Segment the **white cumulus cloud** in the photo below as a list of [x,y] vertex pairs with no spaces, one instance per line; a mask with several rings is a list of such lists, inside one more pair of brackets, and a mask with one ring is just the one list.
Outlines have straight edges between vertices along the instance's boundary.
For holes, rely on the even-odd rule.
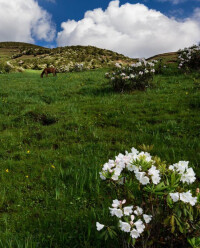
[[119,0],[111,1],[105,12],[100,8],[89,11],[86,12],[83,19],[78,21],[73,20],[69,20],[61,24],[62,29],[58,34],[57,39],[57,43],[59,46],[72,45],[93,45],[98,47],[112,50],[131,57],[148,57],[160,53],[179,50],[177,49],[192,45],[198,42],[200,38],[200,23],[199,16],[196,11],[192,17],[184,20],[178,21],[173,18],[169,18],[160,12],[149,8],[142,4],[133,4],[127,3],[120,6]]
[[35,39],[39,40],[52,41],[55,37],[55,25],[52,23],[50,14],[39,6],[36,0],[0,0],[0,41],[17,41],[30,42],[34,42]]

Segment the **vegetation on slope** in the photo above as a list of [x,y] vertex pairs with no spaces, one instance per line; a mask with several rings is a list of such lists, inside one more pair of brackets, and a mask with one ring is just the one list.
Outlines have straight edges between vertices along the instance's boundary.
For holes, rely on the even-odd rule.
[[111,51],[90,46],[80,46],[60,47],[52,49],[40,47],[29,44],[19,43],[19,47],[16,43],[0,43],[0,60],[4,61],[8,61],[12,66],[17,68],[20,67],[23,69],[36,69],[36,70],[44,68],[47,66],[55,66],[60,72],[64,72],[72,70],[76,64],[83,64],[84,69],[90,69],[101,68],[107,66],[112,65],[118,62],[126,64],[136,61],[125,56]]

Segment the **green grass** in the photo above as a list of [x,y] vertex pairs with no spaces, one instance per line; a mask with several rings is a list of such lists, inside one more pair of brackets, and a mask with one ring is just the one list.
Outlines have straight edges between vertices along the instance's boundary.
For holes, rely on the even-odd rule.
[[115,198],[115,194],[104,187],[99,177],[100,166],[119,153],[134,147],[138,148],[140,144],[155,145],[151,153],[160,157],[169,164],[182,160],[190,160],[190,165],[194,166],[199,179],[200,145],[199,141],[200,131],[200,92],[193,88],[194,84],[192,78],[196,75],[187,75],[179,74],[176,70],[168,68],[162,75],[157,75],[154,80],[157,86],[144,92],[135,91],[131,93],[121,94],[113,92],[104,76],[106,69],[76,73],[58,74],[58,77],[39,78],[39,72],[33,71],[0,75],[0,199],[0,248],[45,248],[84,247],[88,248],[115,247],[123,247],[119,242],[110,241],[106,243],[100,239],[95,226],[96,221],[106,224],[109,216],[108,207]]

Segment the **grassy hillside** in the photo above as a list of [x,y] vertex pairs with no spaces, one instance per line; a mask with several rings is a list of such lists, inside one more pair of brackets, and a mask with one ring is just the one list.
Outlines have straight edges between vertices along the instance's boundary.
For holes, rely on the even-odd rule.
[[11,59],[14,54],[18,53],[22,50],[27,49],[41,49],[42,47],[32,44],[20,42],[0,42],[0,61],[5,60]]
[[42,47],[37,45],[28,43],[20,42],[0,42],[0,48],[11,48],[15,49],[24,48],[42,48]]
[[177,62],[178,57],[178,53],[176,52],[173,52],[169,53],[165,53],[156,55],[151,57],[147,59],[148,61],[151,60],[158,60],[162,59],[163,61],[163,63],[173,63]]
[[0,61],[9,62],[12,66],[16,67],[20,67],[26,69],[41,69],[51,65],[55,66],[58,70],[63,71],[67,71],[72,70],[76,63],[83,64],[85,69],[90,69],[99,68],[111,65],[117,62],[126,64],[136,61],[133,59],[131,59],[115,52],[90,46],[80,46],[60,47],[52,49],[37,46],[30,44],[13,42],[0,42]]
[[[156,87],[145,92],[137,91],[121,94],[113,92],[104,76],[106,69],[101,69],[76,73],[60,74],[56,77],[40,78],[39,71],[28,70],[24,73],[0,74],[0,140],[1,144],[0,153],[1,174],[0,187],[0,248],[37,248],[41,247],[52,248],[76,247],[99,248],[106,247],[113,248],[122,247],[120,236],[118,241],[112,241],[105,242],[99,238],[95,225],[96,221],[106,222],[109,215],[108,207],[116,196],[109,192],[103,187],[99,178],[100,165],[111,159],[120,152],[128,150],[133,146],[137,148],[142,144],[155,145],[151,153],[159,156],[169,164],[182,160],[188,160],[195,169],[198,179],[200,179],[200,170],[199,166],[200,156],[200,145],[199,141],[200,131],[200,92],[194,88],[193,78],[199,76],[195,73],[188,75],[181,74],[170,64],[164,71],[162,75],[155,76],[154,80]],[[169,247],[163,243],[160,247]]]

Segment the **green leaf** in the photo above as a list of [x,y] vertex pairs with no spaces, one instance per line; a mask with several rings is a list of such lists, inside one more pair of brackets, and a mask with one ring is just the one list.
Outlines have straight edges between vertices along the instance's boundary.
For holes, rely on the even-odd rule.
[[173,186],[175,184],[176,178],[175,172],[174,171],[171,175],[171,185]]
[[168,224],[169,226],[170,222],[171,217],[169,215],[163,222],[163,224],[167,226]]
[[187,240],[190,245],[194,248],[198,248],[198,243],[196,247],[196,241],[195,237],[191,238],[188,238]]
[[106,235],[107,231],[106,229],[105,231],[104,231],[100,234],[100,238],[102,238]]
[[108,237],[108,232],[106,232],[105,237],[105,241],[107,241]]
[[170,223],[171,225],[171,231],[173,234],[175,230],[175,226],[174,219],[175,219],[173,214],[171,217]]
[[155,191],[162,191],[168,188],[169,187],[165,185],[164,182],[159,183],[155,188]]
[[184,233],[184,230],[182,226],[180,221],[176,218],[175,219],[176,223],[179,228],[179,231],[182,233]]
[[182,211],[179,209],[177,209],[176,213],[178,218],[180,218],[182,215]]
[[173,201],[170,196],[169,194],[167,197],[167,203],[170,208],[174,207],[173,206]]
[[136,239],[132,239],[132,245],[134,246],[136,242]]

